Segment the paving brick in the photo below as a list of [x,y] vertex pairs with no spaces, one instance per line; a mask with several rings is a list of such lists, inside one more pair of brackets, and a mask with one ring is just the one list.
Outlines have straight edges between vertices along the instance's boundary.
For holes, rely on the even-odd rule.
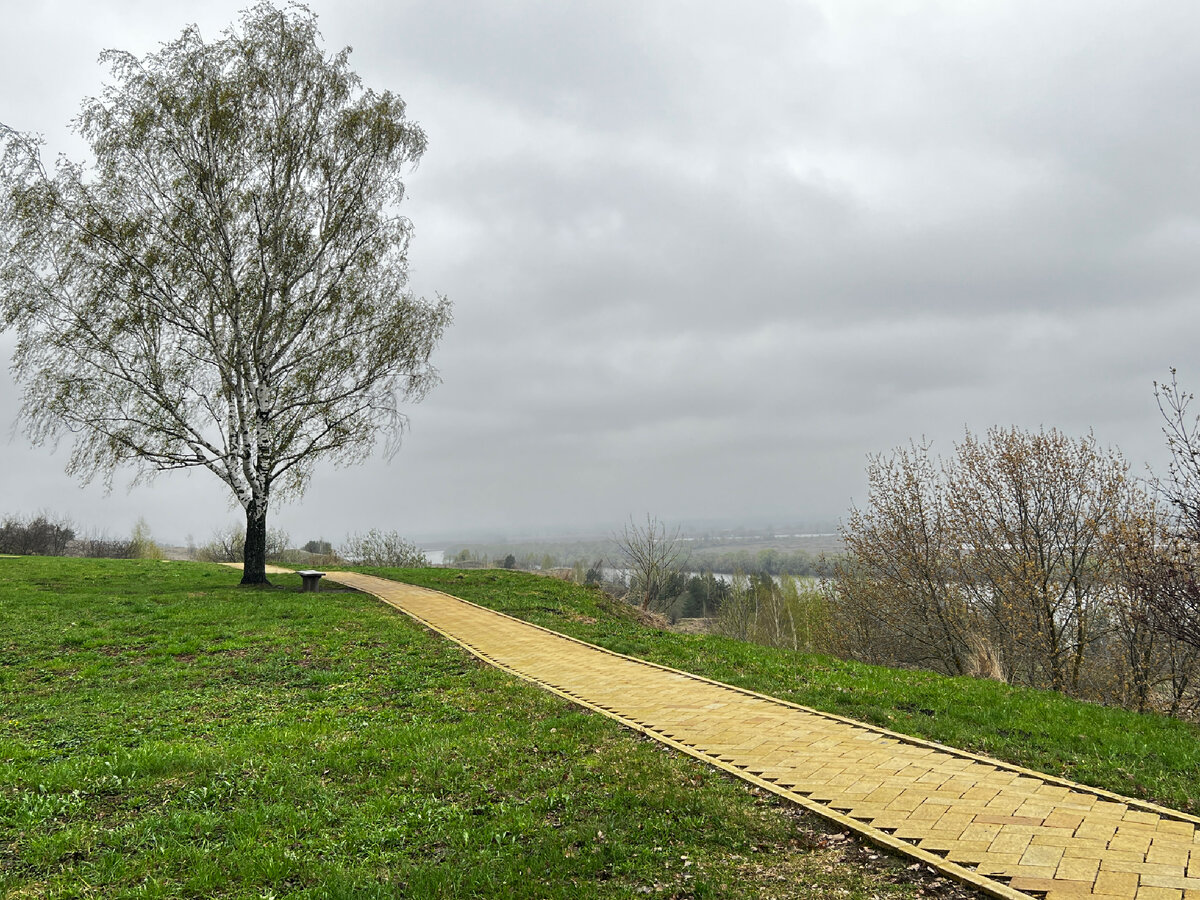
[[987,824],[1008,825],[1012,824],[1019,825],[1042,825],[1044,820],[1038,817],[1011,816],[989,815],[980,815],[975,818],[976,822]]
[[1037,845],[1031,844],[1022,856],[1020,863],[1022,867],[1045,866],[1053,866],[1057,868],[1063,856],[1063,848],[1043,845]]
[[[996,824],[982,823],[976,821],[965,828],[960,836],[964,840],[986,840],[990,842],[994,840],[1001,832],[1001,826]],[[1028,839],[1020,846],[1023,852],[1024,846],[1028,844]]]
[[1074,833],[1077,828],[1081,825],[1084,819],[1083,814],[1073,810],[1066,810],[1059,808],[1052,810],[1042,823],[1048,827],[1061,828],[1068,828]]
[[1092,890],[1097,894],[1117,897],[1132,898],[1137,889],[1139,882],[1139,876],[1135,873],[1121,873],[1101,870],[1098,874]]
[[1200,879],[1190,878],[1182,876],[1175,876],[1155,874],[1144,874],[1139,877],[1142,886],[1167,887],[1179,889],[1200,890]]
[[1101,869],[1106,870],[1126,872],[1139,874],[1144,880],[1146,876],[1182,876],[1184,872],[1181,868],[1174,866],[1142,862],[1115,860],[1109,854],[1101,858]]
[[1182,900],[1183,894],[1183,890],[1172,888],[1166,888],[1150,886],[1140,886],[1135,896],[1136,900]]
[[1164,846],[1155,843],[1150,846],[1146,856],[1146,861],[1150,863],[1160,863],[1178,866],[1182,871],[1187,868],[1190,851],[1187,847],[1179,847],[1168,845]]
[[1116,823],[1097,821],[1088,818],[1075,830],[1075,835],[1080,838],[1101,840],[1107,842],[1116,834]]
[[980,860],[976,870],[982,874],[993,875],[1015,870],[1020,858],[1021,853],[997,853],[989,850]]
[[1077,881],[1085,881],[1090,885],[1095,881],[1099,868],[1100,858],[1076,858],[1063,856],[1054,877],[1058,880]]
[[965,791],[961,799],[965,801],[976,801],[980,803],[985,803],[998,795],[1001,791],[1001,787],[984,784],[976,784],[975,786]]
[[985,857],[988,849],[988,841],[957,841],[947,848],[947,859],[953,862],[958,862],[975,864]]
[[1109,849],[1117,852],[1136,853],[1144,857],[1149,850],[1151,841],[1149,835],[1126,834],[1118,833],[1109,842]]
[[1160,818],[1156,824],[1156,831],[1160,834],[1169,834],[1181,837],[1189,841],[1195,838],[1196,826],[1191,823]]
[[1074,836],[1065,832],[1057,832],[1047,829],[1039,829],[1032,835],[1032,845],[1053,846],[1065,849],[1075,846],[1078,842]]
[[932,802],[926,801],[914,809],[910,814],[910,821],[924,821],[929,823],[929,827],[948,811],[949,805],[944,802]]
[[948,811],[937,820],[935,827],[939,829],[955,830],[960,834],[973,823],[974,816],[969,813],[962,812],[957,805],[952,805]]
[[1054,886],[1045,895],[1045,900],[1081,900],[1081,898],[1094,898],[1091,882],[1074,882],[1061,880],[1057,878],[1053,882]]
[[1125,812],[1122,819],[1127,822],[1138,822],[1144,824],[1153,825],[1157,826],[1160,818],[1156,813],[1131,809]]

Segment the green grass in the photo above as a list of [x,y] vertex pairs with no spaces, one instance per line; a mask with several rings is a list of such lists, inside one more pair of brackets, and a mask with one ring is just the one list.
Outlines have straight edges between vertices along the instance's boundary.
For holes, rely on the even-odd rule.
[[[0,560],[0,897],[374,898],[379,897],[913,897],[930,886],[902,884],[908,868],[867,850],[852,850],[786,804],[489,667],[369,597],[352,593],[300,594],[298,576],[275,576],[276,589],[239,589],[237,571],[204,564],[23,558]],[[536,577],[424,573],[476,598],[493,591],[497,603],[537,613],[553,624],[605,630],[626,650],[646,648],[681,665],[694,650],[697,667],[712,665],[724,645],[678,642],[607,616],[604,627],[570,621],[596,604],[595,595]]]
[[1072,700],[1052,692],[1007,686],[998,682],[858,664],[816,654],[798,654],[714,636],[674,634],[638,626],[630,610],[591,589],[525,573],[488,570],[417,569],[375,571],[444,591],[607,648],[805,705],[973,751],[1083,783],[1195,813],[1200,812],[1200,728],[1161,715],[1144,715]]

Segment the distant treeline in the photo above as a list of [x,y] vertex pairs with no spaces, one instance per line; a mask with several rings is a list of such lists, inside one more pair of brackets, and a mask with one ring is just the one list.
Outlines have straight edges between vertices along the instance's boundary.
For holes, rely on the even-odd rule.
[[104,536],[87,535],[79,537],[71,521],[46,513],[30,517],[7,515],[0,519],[0,554],[18,555],[103,557],[108,558],[129,558],[138,556],[143,548],[136,535],[130,539],[115,539]]
[[528,570],[547,569],[583,564],[589,566],[597,561],[608,561],[618,558],[618,550],[614,542],[607,539],[596,540],[507,542],[501,543],[479,543],[450,545],[444,551],[445,564],[467,563],[493,565],[502,565],[504,560],[511,556],[515,567]]
[[[561,543],[517,543],[460,545],[447,548],[445,552],[445,564],[491,565],[531,570],[581,566],[588,568],[597,565],[622,568],[624,564],[618,546],[610,540]],[[827,574],[831,568],[804,551],[769,548],[756,551],[708,547],[694,550],[686,556],[683,567],[687,571],[730,575],[737,574],[778,577],[782,575],[817,576]]]
[[68,522],[50,519],[47,515],[43,514],[29,519],[24,519],[13,516],[5,516],[0,523],[0,553],[16,555],[64,556],[70,542],[75,539],[75,531]]
[[820,561],[801,550],[781,550],[768,548],[753,552],[742,550],[723,551],[710,549],[693,552],[690,557],[689,568],[698,571],[709,571],[722,574],[731,574],[739,573],[758,576],[816,576],[824,574],[825,570]]

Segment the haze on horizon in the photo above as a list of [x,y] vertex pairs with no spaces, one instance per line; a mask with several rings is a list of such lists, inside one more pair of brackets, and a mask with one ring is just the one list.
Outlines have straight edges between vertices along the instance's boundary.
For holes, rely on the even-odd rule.
[[[1137,473],[1167,460],[1151,385],[1177,366],[1184,387],[1200,388],[1195,346],[1200,329],[1200,112],[1192,97],[1200,76],[1200,7],[1174,0],[1149,6],[1091,0],[969,3],[769,0],[738,9],[723,3],[369,2],[314,0],[329,51],[353,45],[352,65],[370,87],[398,92],[430,136],[427,155],[407,180],[413,289],[452,298],[456,317],[435,357],[445,382],[409,412],[412,427],[397,458],[348,469],[320,466],[303,502],[274,508],[271,521],[299,542],[377,527],[419,537],[614,531],[631,515],[723,524],[832,523],[866,497],[865,458],[924,437],[946,455],[965,429],[1053,427],[1121,448]],[[98,93],[107,75],[95,59],[108,46],[145,54],[195,21],[210,36],[232,23],[245,2],[67,1],[9,6],[0,38],[0,122],[45,136],[48,152],[86,158],[67,128],[83,97]],[[163,541],[200,540],[239,517],[212,475],[167,473],[147,487],[80,487],[63,473],[66,447],[53,455],[7,433],[0,443],[0,514],[50,510],[87,527],[125,534],[140,515]],[[20,394],[6,371],[14,337],[0,334],[0,423],[14,422]]]

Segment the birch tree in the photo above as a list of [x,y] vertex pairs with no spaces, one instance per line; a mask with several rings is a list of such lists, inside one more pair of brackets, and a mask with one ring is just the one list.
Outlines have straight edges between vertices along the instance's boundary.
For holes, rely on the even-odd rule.
[[319,459],[360,462],[383,437],[385,450],[393,454],[406,421],[398,403],[421,400],[438,379],[429,357],[451,318],[448,301],[416,298],[406,286],[411,224],[399,212],[406,174],[422,155],[427,139],[396,94],[365,89],[348,64],[349,48],[327,55],[311,11],[262,3],[244,12],[238,25],[208,43],[194,26],[143,59],[114,49],[101,55],[113,77],[100,96],[85,101],[75,126],[95,157],[87,166],[62,160],[50,171],[41,160],[40,140],[0,125],[0,325],[18,334],[12,372],[24,390],[22,421],[35,444],[74,437],[68,471],[86,480],[130,465],[139,479],[175,469],[205,468],[227,485],[247,516],[243,583],[263,583],[268,509],[273,501],[302,494]]

